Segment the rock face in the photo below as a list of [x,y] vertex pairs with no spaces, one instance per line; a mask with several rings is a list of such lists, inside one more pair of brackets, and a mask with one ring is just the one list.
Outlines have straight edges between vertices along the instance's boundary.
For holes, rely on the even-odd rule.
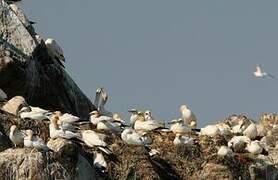
[[9,98],[19,95],[24,97],[28,104],[35,106],[39,106],[46,109],[54,110],[58,109],[63,112],[69,112],[82,118],[87,118],[90,111],[95,109],[95,108],[90,101],[81,91],[65,70],[56,59],[51,59],[47,51],[44,41],[36,38],[36,34],[34,30],[31,26],[25,27],[26,24],[21,21],[23,18],[10,9],[7,3],[0,3],[0,88],[6,92]]

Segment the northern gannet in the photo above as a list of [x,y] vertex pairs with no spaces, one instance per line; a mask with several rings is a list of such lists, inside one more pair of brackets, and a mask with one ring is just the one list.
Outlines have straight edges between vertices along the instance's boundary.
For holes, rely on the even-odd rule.
[[27,107],[23,107],[18,111],[18,115],[21,119],[25,119],[42,120],[49,120],[49,115],[50,117],[51,113],[47,111],[45,112],[38,110],[40,109],[35,109],[34,112],[30,106]]
[[216,126],[219,130],[220,131],[220,135],[224,136],[228,136],[232,134],[231,128],[228,124],[224,123],[220,123],[216,124]]
[[130,128],[125,129],[121,134],[121,137],[124,142],[131,145],[146,145],[151,143],[152,141],[151,139],[145,136],[141,135],[134,130]]
[[103,88],[101,88],[101,101],[99,107],[99,111],[101,115],[108,116],[112,117],[113,115],[113,113],[106,110],[105,107],[104,107],[107,102],[109,97],[108,96],[108,95],[105,89]]
[[271,78],[274,78],[274,76],[270,74],[263,71],[260,65],[256,65],[256,71],[253,73],[255,77],[260,78],[266,77],[267,76]]
[[138,111],[135,109],[131,109],[127,111],[131,113],[130,120],[130,126],[133,127],[134,127],[134,124],[136,120],[138,117]]
[[71,123],[71,124],[76,122],[80,120],[80,118],[71,114],[67,113],[64,113],[66,114],[62,114],[59,118],[59,119],[58,123],[59,122]]
[[64,67],[63,63],[61,62],[65,62],[65,58],[63,54],[64,54],[62,49],[54,39],[50,38],[48,38],[45,42],[45,44],[47,48],[49,55],[54,59],[58,61],[58,63]]
[[106,142],[104,140],[106,136],[103,134],[97,133],[94,131],[90,130],[86,130],[82,132],[82,139],[84,143],[90,147],[100,146],[104,147],[107,146]]
[[78,133],[75,133],[71,131],[63,129],[62,128],[58,126],[57,122],[59,119],[60,118],[56,115],[55,115],[51,117],[50,118],[50,125],[49,123],[50,136],[52,139],[59,138],[70,139],[74,138],[78,138],[80,137]]
[[180,107],[180,111],[182,115],[182,117],[186,125],[188,125],[190,128],[195,129],[197,125],[197,119],[194,113],[185,105],[181,105]]
[[263,152],[263,150],[262,146],[261,146],[259,141],[255,140],[257,141],[253,141],[247,144],[246,150],[250,153],[256,155],[257,155]]
[[200,133],[201,135],[205,135],[213,137],[220,134],[220,132],[219,128],[215,125],[208,125],[203,128],[201,128]]
[[153,120],[153,118],[151,114],[151,111],[147,110],[144,112],[144,116],[145,120]]
[[233,151],[231,150],[232,149],[226,146],[221,146],[218,151],[217,154],[219,157],[233,156]]
[[7,95],[1,88],[0,90],[0,101],[6,101],[7,99]]
[[17,145],[23,144],[24,138],[26,136],[25,132],[18,129],[16,125],[12,125],[10,128],[10,130],[9,137],[11,141],[12,141],[16,148]]
[[141,111],[140,113],[139,111],[138,116],[134,124],[134,128],[135,130],[144,131],[151,131],[156,129],[160,129],[165,127],[164,124],[158,122],[154,120],[145,120],[144,115]]
[[39,150],[48,151],[49,149],[48,147],[42,139],[37,136],[35,136],[33,135],[33,131],[29,129],[30,130],[26,130],[26,132],[27,136],[24,139],[24,145],[25,147],[34,148]]
[[99,110],[99,105],[100,101],[101,91],[102,91],[101,88],[97,88],[95,96],[94,105],[96,108],[97,109]]
[[112,117],[108,116],[101,115],[100,112],[95,110],[95,111],[90,112],[90,122],[95,125],[97,125],[99,122],[104,121],[114,121],[114,119]]
[[181,134],[189,131],[188,127],[185,125],[183,119],[179,118],[180,119],[174,119],[170,122],[168,123],[171,124],[170,129],[174,134],[180,133]]
[[116,133],[121,132],[121,124],[117,123],[118,122],[113,122],[109,120],[107,121],[108,120],[104,120],[102,121],[101,121],[97,123],[97,127],[95,127],[99,130],[101,130],[110,131]]
[[248,137],[252,140],[256,138],[258,134],[257,128],[256,124],[252,123],[243,131],[243,135],[244,135]]
[[107,164],[103,155],[101,154],[103,153],[94,152],[94,162],[93,162],[95,167],[100,169],[101,170],[105,170],[107,168]]
[[173,142],[174,145],[182,145],[180,144],[193,145],[194,143],[194,139],[180,134],[178,132],[178,135],[177,133]]
[[250,138],[249,138],[245,136],[234,136],[228,143],[228,147],[232,148],[234,151],[235,152],[242,152],[245,148],[247,144],[251,142]]

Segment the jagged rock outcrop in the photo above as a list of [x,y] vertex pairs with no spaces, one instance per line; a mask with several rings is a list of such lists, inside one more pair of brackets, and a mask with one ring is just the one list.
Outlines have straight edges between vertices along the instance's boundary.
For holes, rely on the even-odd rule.
[[19,95],[23,96],[26,100],[28,104],[35,106],[39,106],[46,109],[57,110],[57,109],[63,112],[69,112],[82,118],[88,118],[88,113],[95,108],[90,101],[81,91],[65,70],[56,59],[52,59],[48,53],[43,40],[40,40],[31,25],[27,27],[26,23],[22,22],[22,17],[10,9],[7,3],[0,3],[0,88],[6,92],[9,98]]

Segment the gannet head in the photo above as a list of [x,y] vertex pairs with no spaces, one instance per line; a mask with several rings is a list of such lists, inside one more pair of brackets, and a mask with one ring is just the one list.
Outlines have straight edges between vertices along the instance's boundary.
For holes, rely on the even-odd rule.
[[101,88],[97,88],[96,93],[99,94],[103,91],[102,90]]
[[18,112],[18,114],[22,113],[23,112],[31,112],[32,110],[30,106],[25,106],[21,108]]
[[25,131],[25,132],[27,136],[27,137],[31,139],[33,136],[33,131],[29,129]]
[[189,108],[185,105],[181,105],[180,108],[180,112],[184,112],[183,111],[188,109]]
[[145,117],[143,112],[139,111],[138,113],[138,117],[137,117],[136,121],[145,121]]
[[122,120],[121,116],[117,113],[114,113],[113,115],[113,119],[117,121],[122,121]]
[[97,111],[95,110],[89,113],[92,117],[96,117],[95,118],[100,116],[100,113]]
[[135,109],[131,109],[127,111],[131,113],[134,114],[138,114],[138,111]]
[[61,115],[62,117],[62,113],[60,111],[56,111],[52,113],[54,114],[52,115],[56,115],[60,117]]
[[58,115],[54,115],[50,117],[50,123],[56,125],[57,125],[58,119],[59,121],[59,116]]
[[146,110],[144,113],[145,116],[151,116],[151,111],[150,110]]

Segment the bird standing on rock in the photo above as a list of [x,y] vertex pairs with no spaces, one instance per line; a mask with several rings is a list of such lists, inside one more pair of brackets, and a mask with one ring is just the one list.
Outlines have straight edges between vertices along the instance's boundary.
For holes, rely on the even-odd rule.
[[182,119],[184,120],[185,124],[189,126],[191,129],[195,129],[197,125],[197,119],[194,113],[185,105],[181,105],[180,107],[180,111],[182,115]]
[[103,88],[101,88],[101,101],[99,107],[99,111],[101,115],[112,117],[113,115],[113,113],[108,111],[105,109],[105,105],[107,102],[109,97],[105,89]]
[[24,145],[25,147],[39,149],[37,150],[49,151],[49,148],[48,147],[42,139],[37,136],[34,136],[34,135],[33,131],[29,129],[30,130],[26,130],[26,137],[24,139]]

